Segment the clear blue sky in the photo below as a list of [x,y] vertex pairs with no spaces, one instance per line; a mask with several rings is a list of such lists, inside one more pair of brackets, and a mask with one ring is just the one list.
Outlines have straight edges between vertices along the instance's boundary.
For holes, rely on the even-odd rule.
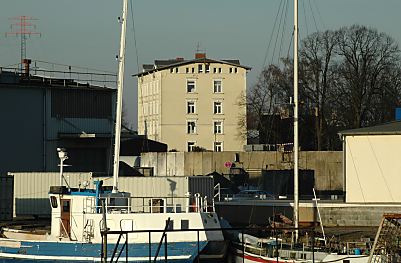
[[[201,1],[181,0],[132,0],[138,50],[139,64],[150,63],[155,59],[165,59],[179,57],[192,58],[198,42],[206,50],[208,57],[219,59],[239,58],[242,63],[253,68],[248,77],[248,87],[254,83],[263,63],[275,19],[279,6],[288,2],[287,22],[284,33],[286,37],[282,50],[285,54],[289,47],[289,37],[291,33],[293,0],[205,0]],[[0,17],[0,66],[18,63],[20,48],[18,39],[14,37],[5,37],[5,32],[10,31],[10,17],[24,15],[37,18],[35,30],[41,32],[42,36],[28,39],[27,56],[33,59],[65,64],[88,67],[111,71],[118,71],[115,56],[118,52],[120,28],[117,19],[121,12],[122,0],[1,0]],[[401,44],[401,0],[299,0],[300,31],[301,37],[317,30],[336,29],[342,26],[357,24],[370,26],[388,34]],[[128,76],[137,72],[137,68],[132,29],[131,13],[129,17],[127,44],[127,61],[124,100],[127,114],[136,128],[136,79]],[[270,62],[274,54],[272,44],[269,50],[267,62]]]

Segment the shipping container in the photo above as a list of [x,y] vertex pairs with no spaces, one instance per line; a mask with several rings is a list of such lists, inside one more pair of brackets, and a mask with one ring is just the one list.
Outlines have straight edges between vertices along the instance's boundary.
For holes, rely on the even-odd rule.
[[0,221],[3,221],[12,220],[13,214],[13,177],[11,176],[0,176]]

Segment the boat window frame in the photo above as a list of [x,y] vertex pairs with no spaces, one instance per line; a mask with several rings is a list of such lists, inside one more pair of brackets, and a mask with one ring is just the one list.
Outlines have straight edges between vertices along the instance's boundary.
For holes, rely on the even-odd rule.
[[50,196],[50,201],[52,209],[53,208],[57,208],[58,206],[57,198],[54,196]]

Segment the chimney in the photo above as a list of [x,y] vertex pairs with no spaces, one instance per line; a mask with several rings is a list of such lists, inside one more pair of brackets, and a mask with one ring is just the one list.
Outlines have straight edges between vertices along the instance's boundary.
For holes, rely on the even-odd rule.
[[30,68],[31,60],[29,59],[23,59],[22,62],[24,65],[24,75],[27,77],[29,77]]
[[195,59],[205,59],[206,57],[206,53],[195,53]]

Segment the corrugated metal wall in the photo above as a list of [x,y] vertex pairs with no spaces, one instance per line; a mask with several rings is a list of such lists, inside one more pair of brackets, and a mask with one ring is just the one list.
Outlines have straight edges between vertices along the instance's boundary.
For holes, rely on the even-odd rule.
[[[213,177],[181,177],[119,177],[119,190],[131,193],[131,197],[149,197],[145,199],[138,199],[132,204],[133,208],[137,208],[143,204],[148,205],[150,197],[165,197],[168,205],[177,204],[183,208],[186,204],[185,194],[190,191],[191,194],[200,193],[202,196],[207,195],[209,200],[213,195]],[[35,215],[50,216],[50,205],[48,199],[48,193],[50,186],[59,184],[59,173],[13,173],[14,177],[14,216]],[[78,187],[79,184],[85,181],[90,182],[90,187],[93,187],[93,180],[103,180],[105,186],[111,186],[113,183],[113,177],[98,177],[92,178],[90,173],[66,173],[64,174],[71,187]],[[139,209],[133,209],[137,211],[142,211]]]
[[13,216],[13,177],[11,176],[0,176],[0,220],[11,220]]
[[2,85],[0,89],[0,119],[2,125],[0,131],[1,142],[0,163],[0,174],[5,175],[11,171],[25,171],[29,169],[31,171],[42,171],[44,166],[43,157],[43,109],[44,91],[36,88],[21,87]]
[[[50,216],[50,205],[48,199],[48,194],[50,186],[59,185],[59,173],[37,173],[30,172],[26,173],[11,173],[14,177],[14,216],[36,215],[45,216]],[[64,175],[71,188],[72,187],[78,187],[79,184],[85,181],[90,181],[91,173],[65,173]]]
[[[185,207],[187,201],[185,195],[189,192],[193,195],[198,192],[203,196],[207,195],[209,200],[213,197],[213,177],[201,177],[173,176],[160,176],[156,177],[119,177],[119,190],[131,193],[131,197],[149,197],[144,199],[134,198],[135,201],[132,205],[134,211],[143,211],[140,209],[144,205],[148,205],[150,197],[166,197],[167,206],[173,206],[173,204],[179,205],[181,207]],[[104,180],[104,185],[112,185],[113,181],[110,177],[107,178],[98,178]]]

